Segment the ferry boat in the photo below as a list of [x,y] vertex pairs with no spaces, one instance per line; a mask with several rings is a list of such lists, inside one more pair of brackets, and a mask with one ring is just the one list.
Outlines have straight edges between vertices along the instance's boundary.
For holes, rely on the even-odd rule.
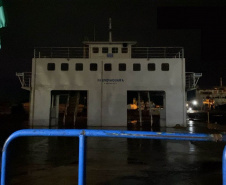
[[61,122],[64,124],[71,122],[75,125],[80,121],[82,116],[86,117],[86,122],[87,126],[127,126],[128,122],[132,121],[128,112],[128,105],[133,103],[134,97],[138,103],[137,113],[138,117],[137,120],[141,125],[144,121],[144,114],[148,114],[150,125],[153,122],[152,117],[153,113],[151,108],[144,110],[140,109],[142,100],[149,103],[158,100],[161,105],[159,112],[160,119],[159,124],[163,127],[186,126],[186,79],[184,51],[182,47],[136,47],[136,41],[113,41],[112,37],[111,20],[109,20],[109,41],[87,41],[83,42],[83,47],[61,47],[35,48],[32,63],[32,73],[17,73],[23,88],[30,91],[30,122],[32,127],[51,126],[56,126]]
[[220,87],[216,87],[209,89],[201,89],[197,90],[196,95],[197,93],[197,99],[200,103],[202,106],[201,108],[204,110],[208,110],[213,109],[217,107],[222,107],[220,106],[226,105],[226,87],[222,86],[218,86]]

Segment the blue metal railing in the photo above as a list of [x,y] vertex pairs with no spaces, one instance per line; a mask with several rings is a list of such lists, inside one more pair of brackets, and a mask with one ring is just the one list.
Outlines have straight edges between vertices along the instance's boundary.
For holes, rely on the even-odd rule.
[[[58,136],[65,137],[79,137],[79,153],[78,174],[78,185],[85,185],[86,183],[86,142],[86,137],[106,137],[127,138],[150,139],[159,139],[178,140],[201,141],[226,141],[226,135],[216,134],[205,134],[183,133],[169,133],[161,132],[139,131],[130,131],[108,130],[90,130],[86,129],[82,130],[74,129],[27,129],[21,130],[15,132],[11,135],[9,137],[6,141],[3,148],[2,155],[1,178],[1,185],[6,185],[6,165],[7,159],[8,147],[11,141],[19,137],[30,136],[37,136],[54,137]],[[226,185],[226,146],[223,152],[222,162],[223,161],[222,167],[223,185]]]

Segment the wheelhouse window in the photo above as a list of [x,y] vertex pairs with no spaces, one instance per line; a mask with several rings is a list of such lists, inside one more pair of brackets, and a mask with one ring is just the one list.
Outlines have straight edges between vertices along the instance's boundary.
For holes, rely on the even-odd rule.
[[47,70],[50,71],[54,71],[55,69],[55,63],[48,63],[47,66]]
[[111,71],[112,69],[112,65],[108,63],[104,64],[104,70],[107,71]]
[[103,47],[102,49],[102,53],[108,53],[108,48],[107,47]]
[[69,63],[62,63],[61,66],[61,70],[64,71],[68,71],[68,67],[69,69],[68,64]]
[[155,65],[154,63],[148,63],[148,71],[155,71],[156,70]]
[[124,63],[120,63],[119,66],[119,71],[126,71],[126,64]]
[[133,71],[140,71],[141,69],[141,65],[138,63],[134,63],[133,66]]
[[161,66],[162,71],[169,71],[169,63],[162,63]]
[[78,71],[83,71],[83,64],[81,63],[76,63],[75,66],[75,70]]
[[99,53],[99,48],[98,47],[94,47],[92,48],[93,52],[94,53]]
[[90,66],[90,71],[97,71],[97,67],[98,68],[96,63],[91,63]]
[[127,47],[123,47],[122,49],[121,47],[121,53],[128,53],[128,48]]
[[118,48],[117,47],[113,47],[112,49],[112,53],[118,53]]

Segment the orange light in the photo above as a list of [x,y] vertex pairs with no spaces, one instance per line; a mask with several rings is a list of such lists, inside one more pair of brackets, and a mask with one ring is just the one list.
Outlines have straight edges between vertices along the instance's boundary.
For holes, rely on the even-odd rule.
[[135,110],[139,107],[135,104],[130,104],[130,108],[134,110]]

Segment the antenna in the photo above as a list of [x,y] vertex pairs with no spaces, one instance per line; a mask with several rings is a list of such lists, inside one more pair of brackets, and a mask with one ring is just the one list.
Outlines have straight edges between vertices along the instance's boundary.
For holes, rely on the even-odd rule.
[[112,31],[111,18],[109,18],[109,42],[112,42]]
[[94,41],[96,40],[95,33],[96,35],[95,23],[94,25]]

